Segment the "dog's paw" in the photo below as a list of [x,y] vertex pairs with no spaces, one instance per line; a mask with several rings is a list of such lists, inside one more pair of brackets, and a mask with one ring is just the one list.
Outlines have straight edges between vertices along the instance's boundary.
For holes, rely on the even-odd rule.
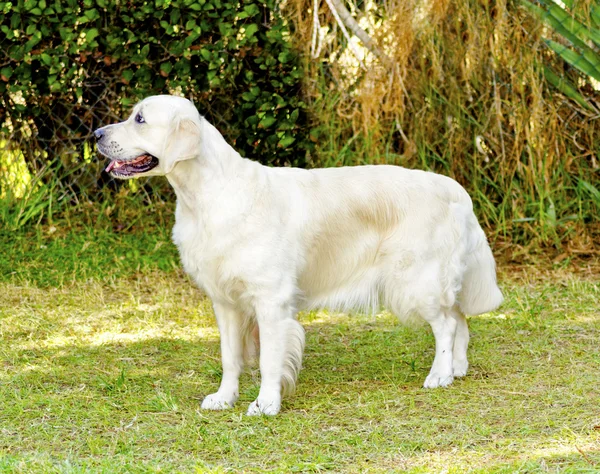
[[456,358],[453,362],[453,373],[454,377],[463,377],[467,374],[468,366],[468,362],[466,359],[462,360],[456,360]]
[[430,373],[426,379],[423,386],[425,388],[431,388],[446,387],[452,383],[454,379],[453,375],[449,375],[434,373]]
[[259,397],[258,399],[251,403],[246,414],[250,416],[263,415],[267,415],[272,416],[278,414],[280,410],[281,404],[279,400],[275,400],[263,399]]
[[213,410],[222,410],[232,408],[235,402],[235,398],[228,398],[221,395],[217,392],[206,396],[202,402],[201,407],[202,409]]

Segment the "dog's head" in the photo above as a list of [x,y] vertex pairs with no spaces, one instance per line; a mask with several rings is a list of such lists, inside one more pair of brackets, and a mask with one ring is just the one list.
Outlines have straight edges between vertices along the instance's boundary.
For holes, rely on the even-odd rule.
[[178,162],[193,158],[199,154],[201,117],[194,105],[186,99],[174,96],[160,95],[146,98],[135,106],[130,116],[126,121],[103,127],[95,131],[98,152],[111,160],[106,171],[116,178],[126,179],[141,176],[167,175]]

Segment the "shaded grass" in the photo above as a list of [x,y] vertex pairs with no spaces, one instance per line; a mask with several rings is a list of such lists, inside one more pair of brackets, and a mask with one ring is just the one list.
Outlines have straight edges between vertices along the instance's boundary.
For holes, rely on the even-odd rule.
[[[427,328],[405,328],[385,313],[377,316],[307,313],[299,317],[307,330],[307,348],[297,393],[284,401],[282,412],[277,418],[245,417],[247,406],[258,395],[259,375],[254,367],[242,377],[240,402],[232,411],[200,412],[199,401],[218,387],[221,374],[217,330],[209,303],[177,268],[175,250],[167,242],[152,254],[152,244],[167,235],[135,234],[112,237],[106,232],[90,242],[95,252],[77,255],[79,245],[95,236],[68,234],[36,254],[37,241],[14,234],[6,245],[16,270],[0,278],[0,472],[230,472],[251,471],[302,472],[596,472],[600,469],[599,356],[597,336],[600,325],[598,280],[559,269],[543,273],[505,268],[501,276],[508,299],[500,312],[471,318],[470,373],[448,389],[431,391],[420,388],[433,358],[433,338]],[[31,240],[32,256],[15,250]]]
[[117,278],[127,278],[156,270],[170,271],[179,267],[179,260],[176,249],[170,239],[170,228],[166,226],[154,225],[145,217],[143,224],[138,226],[135,232],[119,232],[105,225],[72,227],[65,221],[51,225],[41,226],[17,232],[0,229],[0,241],[2,248],[0,255],[0,278],[15,281],[25,281],[40,287],[60,286],[90,279],[105,281]]

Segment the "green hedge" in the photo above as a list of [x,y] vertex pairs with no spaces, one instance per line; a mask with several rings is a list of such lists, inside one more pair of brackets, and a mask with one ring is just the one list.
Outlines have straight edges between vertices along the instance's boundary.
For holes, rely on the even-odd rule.
[[[20,0],[12,2],[0,2],[0,125],[13,124],[2,131],[14,135],[15,124],[30,123],[31,140],[37,140],[48,153],[41,154],[47,160],[61,154],[61,149],[83,145],[96,127],[127,115],[132,104],[147,95],[163,93],[178,93],[194,100],[201,113],[217,126],[241,154],[269,164],[303,165],[309,146],[305,107],[300,94],[301,66],[289,40],[290,31],[277,11],[275,0],[156,0],[152,1],[62,0]],[[73,154],[77,160],[81,150]]]

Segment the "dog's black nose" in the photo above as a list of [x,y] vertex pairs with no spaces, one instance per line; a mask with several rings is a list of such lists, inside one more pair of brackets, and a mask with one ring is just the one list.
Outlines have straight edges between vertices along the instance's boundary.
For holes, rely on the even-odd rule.
[[97,140],[100,140],[104,135],[104,130],[102,129],[98,129],[94,131],[94,135]]

